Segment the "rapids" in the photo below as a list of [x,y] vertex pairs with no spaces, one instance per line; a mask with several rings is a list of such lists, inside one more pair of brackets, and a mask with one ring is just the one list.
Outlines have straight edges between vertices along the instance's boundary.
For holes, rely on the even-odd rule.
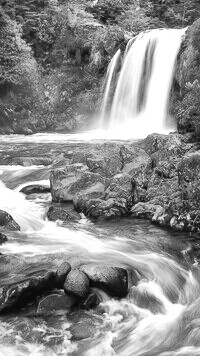
[[199,265],[192,252],[193,241],[189,235],[170,232],[152,225],[146,221],[125,219],[119,221],[99,223],[94,224],[83,217],[80,222],[63,225],[60,221],[56,223],[47,221],[46,212],[51,203],[51,194],[35,194],[27,198],[20,191],[21,187],[34,182],[47,183],[51,166],[31,165],[26,167],[5,164],[5,151],[8,164],[21,155],[35,157],[39,155],[45,156],[49,151],[63,154],[68,150],[83,144],[80,135],[70,141],[67,135],[53,135],[43,134],[29,137],[20,136],[0,137],[1,164],[0,169],[0,209],[4,209],[12,214],[21,227],[21,231],[8,233],[8,242],[0,246],[0,274],[1,286],[16,283],[40,272],[55,269],[62,261],[67,260],[74,266],[92,261],[126,267],[131,281],[131,270],[137,269],[141,277],[139,284],[131,288],[127,297],[121,300],[115,300],[97,289],[102,304],[94,310],[74,312],[69,315],[61,314],[46,316],[37,315],[33,310],[24,310],[0,318],[0,356],[115,356],[200,356],[200,270]]

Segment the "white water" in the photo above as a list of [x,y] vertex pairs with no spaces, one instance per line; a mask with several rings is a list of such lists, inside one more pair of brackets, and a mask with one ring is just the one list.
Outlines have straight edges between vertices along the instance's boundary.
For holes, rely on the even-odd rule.
[[[148,223],[129,220],[114,223],[94,224],[86,220],[63,227],[59,222],[49,222],[46,217],[46,213],[51,203],[51,197],[47,194],[35,196],[30,200],[19,191],[20,187],[30,183],[30,172],[34,173],[34,178],[31,182],[39,181],[42,185],[46,183],[41,175],[41,169],[49,171],[49,167],[40,167],[0,166],[1,174],[0,178],[6,177],[12,189],[1,183],[0,188],[0,208],[10,212],[21,226],[21,232],[12,232],[8,234],[9,241],[1,246],[0,268],[1,284],[9,284],[34,275],[35,271],[56,269],[59,264],[67,260],[75,267],[82,263],[93,262],[121,266],[129,270],[130,290],[127,298],[120,300],[114,300],[104,293],[98,291],[102,301],[99,309],[92,311],[85,312],[90,320],[95,320],[96,332],[83,341],[72,340],[71,325],[76,326],[83,321],[84,315],[80,313],[78,322],[69,320],[67,315],[55,315],[48,318],[35,315],[23,316],[17,314],[0,318],[0,356],[135,356],[200,356],[200,299],[200,271],[199,266],[185,265],[165,250],[181,236],[174,236],[170,241],[170,233],[149,225]],[[49,149],[49,141],[56,142],[59,146],[60,135],[47,135],[43,134],[30,137],[19,137],[2,138],[1,143],[5,147],[10,148],[15,141],[14,152],[21,141],[24,147],[27,140],[27,147],[32,143],[30,148],[34,149],[34,142],[41,143]],[[136,269],[140,275],[140,283],[136,286],[131,286],[131,271]],[[88,324],[83,323],[82,328],[87,330]],[[181,251],[183,247],[180,243],[177,248]],[[60,145],[60,150],[67,151]],[[17,180],[18,185],[11,184]]]
[[[125,51],[125,56],[117,84],[111,108],[111,114],[105,119],[108,123],[108,130],[112,137],[121,138],[139,138],[144,137],[153,132],[160,133],[168,133],[175,129],[175,125],[169,120],[168,110],[169,98],[175,67],[177,56],[185,29],[177,30],[156,29],[145,33],[140,34],[135,40],[130,40]],[[101,116],[100,126],[101,130],[103,121]],[[106,75],[110,77],[112,73]],[[103,110],[102,115],[106,114]],[[113,65],[111,70],[114,71]],[[112,64],[116,62],[112,60]]]
[[111,85],[113,80],[114,75],[117,69],[118,62],[120,58],[121,54],[121,50],[119,49],[115,54],[111,60],[111,61],[108,67],[106,76],[105,80],[105,84],[103,85],[104,93],[102,103],[101,113],[100,122],[100,126],[103,126],[104,124],[104,120],[106,113],[107,106],[109,102],[111,93],[110,94],[111,89]]

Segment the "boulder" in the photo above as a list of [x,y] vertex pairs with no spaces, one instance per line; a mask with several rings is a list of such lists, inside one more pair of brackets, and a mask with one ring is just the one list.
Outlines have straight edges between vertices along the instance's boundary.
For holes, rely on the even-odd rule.
[[30,279],[17,283],[17,284],[0,288],[0,314],[6,313],[16,309],[24,307],[27,303],[35,301],[36,297],[40,296],[45,292],[53,290],[55,287],[55,276],[54,272],[48,272],[42,277],[34,277]]
[[63,170],[58,169],[51,171],[50,179],[51,185],[51,189],[52,197],[54,201],[73,201],[75,195],[81,193],[102,192],[105,190],[105,179],[98,174],[89,172],[87,167],[86,167],[81,164],[72,165],[68,166]]
[[66,294],[74,295],[74,296],[78,297],[83,298],[88,294],[89,290],[89,280],[85,273],[82,273],[84,272],[77,269],[74,269],[69,272],[65,280],[64,285],[64,289]]
[[69,205],[71,206],[62,205],[56,206],[54,205],[50,207],[47,213],[47,216],[50,221],[62,220],[62,221],[66,222],[70,221],[74,221],[76,222],[80,220],[81,218],[81,216],[77,213],[72,204]]
[[67,262],[63,262],[59,267],[56,272],[55,279],[55,283],[57,288],[59,289],[63,288],[64,283],[66,278],[68,274],[71,270],[71,265]]
[[131,208],[131,217],[136,218],[142,218],[150,220],[152,219],[156,211],[160,206],[158,205],[153,204],[149,202],[139,202]]
[[41,185],[37,184],[34,184],[27,186],[24,187],[19,191],[26,195],[34,194],[37,193],[35,194],[45,193],[49,193],[51,192],[50,187],[50,186]]
[[2,233],[0,233],[0,245],[8,241],[8,240],[7,236]]
[[121,172],[122,167],[122,163],[120,153],[120,148],[117,144],[110,142],[106,142],[93,147],[92,147],[79,151],[75,152],[72,159],[72,163],[82,163],[88,166],[90,172],[101,174],[100,175],[103,177],[111,178],[116,174]]
[[132,205],[133,195],[133,184],[132,179],[130,175],[125,173],[122,173],[115,175],[110,181],[109,187],[106,189],[105,194],[105,200],[114,199],[125,199],[127,206],[127,208],[131,206]]
[[96,220],[107,220],[127,216],[128,212],[127,203],[126,199],[123,198],[119,199],[121,198],[113,199],[115,198],[111,198],[107,200],[106,201],[101,199],[92,199],[87,202],[86,201],[85,207],[83,211],[86,216],[91,219]]
[[100,265],[91,264],[87,265],[82,265],[79,270],[83,272],[87,275],[91,282],[91,286],[93,286],[104,290],[109,294],[114,297],[118,297],[121,298],[126,296],[128,292],[128,275],[126,270],[122,268],[118,267],[112,267],[108,265]]
[[138,147],[132,147],[122,146],[121,149],[121,155],[123,163],[123,167],[122,171],[125,173],[129,174],[135,181],[138,185],[142,187],[146,187],[148,182],[149,176],[151,175],[152,171],[152,160],[150,156],[142,149]]
[[66,312],[66,311],[70,311],[71,309],[77,302],[76,298],[72,296],[59,294],[51,294],[41,299],[39,302],[37,310],[37,313],[43,313],[47,314],[48,313],[52,313],[56,311],[62,310]]
[[2,210],[0,210],[0,228],[1,228],[13,231],[18,231],[20,230],[20,226],[17,223],[12,217],[10,214]]

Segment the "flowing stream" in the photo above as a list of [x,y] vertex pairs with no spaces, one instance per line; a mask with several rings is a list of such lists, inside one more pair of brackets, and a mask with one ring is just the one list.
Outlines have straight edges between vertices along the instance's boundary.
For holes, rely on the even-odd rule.
[[127,297],[120,300],[113,299],[97,289],[102,304],[94,310],[86,311],[75,311],[69,314],[64,313],[42,316],[33,311],[23,311],[0,317],[0,356],[115,356],[200,356],[200,271],[199,266],[192,253],[193,242],[190,236],[163,230],[143,220],[123,219],[119,221],[99,223],[94,224],[83,217],[80,222],[64,225],[60,222],[49,222],[46,217],[46,213],[51,203],[51,194],[35,194],[26,198],[19,190],[24,186],[33,182],[47,183],[51,166],[31,165],[31,158],[26,168],[16,164],[18,157],[44,157],[49,153],[58,152],[62,155],[78,146],[92,144],[88,142],[82,142],[79,136],[71,137],[64,135],[53,135],[44,134],[28,137],[20,136],[0,137],[1,164],[0,169],[0,208],[9,212],[21,226],[21,231],[7,233],[9,241],[0,247],[0,274],[1,286],[18,282],[44,271],[55,269],[64,261],[69,261],[74,266],[93,261],[105,264],[126,267],[131,281],[131,271],[136,269],[141,276],[139,284],[131,288]]

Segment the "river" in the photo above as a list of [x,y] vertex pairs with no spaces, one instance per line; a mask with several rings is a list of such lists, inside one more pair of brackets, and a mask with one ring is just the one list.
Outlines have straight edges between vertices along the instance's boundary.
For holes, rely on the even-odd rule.
[[[200,356],[200,271],[198,262],[192,252],[194,242],[190,235],[180,233],[176,233],[159,228],[144,220],[124,219],[119,221],[92,223],[84,217],[77,223],[69,222],[66,226],[59,222],[49,222],[46,217],[46,213],[51,203],[51,194],[35,194],[28,197],[19,192],[22,187],[33,182],[47,183],[51,165],[31,165],[31,157],[50,157],[55,154],[63,155],[81,145],[90,145],[89,140],[83,143],[79,135],[72,136],[51,134],[42,134],[30,136],[0,136],[0,208],[10,213],[21,226],[21,232],[8,232],[8,242],[0,246],[0,274],[1,286],[13,284],[45,271],[54,269],[64,261],[69,261],[73,267],[93,261],[127,268],[131,279],[131,271],[137,269],[141,277],[138,285],[130,288],[128,296],[120,300],[111,299],[106,293],[97,290],[102,303],[95,309],[87,311],[74,311],[70,314],[60,313],[42,316],[31,310],[24,310],[0,318],[0,356],[112,356]],[[19,157],[27,157],[26,167],[17,164]]]

